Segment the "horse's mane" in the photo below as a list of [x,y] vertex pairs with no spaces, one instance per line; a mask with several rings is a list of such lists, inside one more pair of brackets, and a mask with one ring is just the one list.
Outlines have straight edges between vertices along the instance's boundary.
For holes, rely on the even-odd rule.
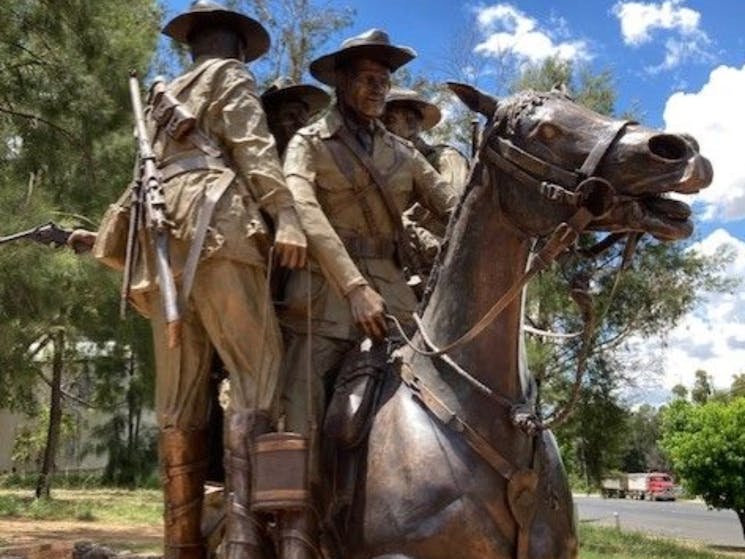
[[[545,92],[530,90],[526,90],[514,94],[500,101],[496,111],[487,121],[482,139],[482,145],[494,134],[501,134],[508,137],[514,135],[521,119],[548,100],[553,99],[572,100],[565,94],[558,91]],[[469,176],[463,192],[450,218],[437,255],[428,279],[424,293],[417,312],[421,315],[426,307],[437,283],[443,264],[445,256],[449,250],[455,224],[460,217],[465,201],[472,190],[484,178],[484,165],[479,159],[478,152],[473,162]]]

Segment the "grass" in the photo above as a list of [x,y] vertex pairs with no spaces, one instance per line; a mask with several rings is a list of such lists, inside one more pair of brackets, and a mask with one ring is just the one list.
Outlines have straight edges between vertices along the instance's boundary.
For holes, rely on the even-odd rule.
[[[32,490],[14,489],[0,489],[0,517],[27,518],[42,520],[61,520],[140,525],[145,524],[157,526],[162,522],[162,504],[160,490],[135,490],[101,489],[79,490],[60,489],[52,491],[52,500],[34,500]],[[615,528],[580,524],[581,559],[718,559],[731,556],[708,550],[701,545],[658,538],[631,532],[619,532]],[[137,542],[127,542],[129,549],[138,549]],[[0,546],[4,545],[3,538],[0,538]]]
[[162,498],[159,490],[120,490],[116,489],[72,490],[62,489],[52,491],[52,499],[35,499],[33,491],[18,489],[0,489],[0,517],[30,518],[40,520],[68,520],[114,522],[125,524],[156,524],[162,522]]
[[714,552],[706,549],[701,545],[654,537],[635,532],[621,532],[613,528],[580,524],[580,559],[718,559],[733,556]]

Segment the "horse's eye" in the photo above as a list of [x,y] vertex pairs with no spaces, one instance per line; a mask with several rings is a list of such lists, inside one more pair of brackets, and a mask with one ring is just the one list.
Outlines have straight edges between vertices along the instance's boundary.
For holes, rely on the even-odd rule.
[[550,141],[555,139],[560,136],[561,132],[558,127],[548,122],[544,122],[539,125],[537,132],[537,134],[542,140]]

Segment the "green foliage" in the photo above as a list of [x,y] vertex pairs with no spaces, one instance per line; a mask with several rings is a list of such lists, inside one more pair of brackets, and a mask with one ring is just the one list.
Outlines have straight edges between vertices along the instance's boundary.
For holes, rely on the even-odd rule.
[[252,64],[252,69],[257,75],[259,84],[264,88],[280,76],[290,76],[297,84],[308,78],[308,68],[311,61],[321,54],[320,49],[326,48],[331,41],[338,38],[341,32],[349,28],[354,19],[355,11],[349,7],[333,7],[326,3],[319,3],[312,0],[232,0],[226,4],[246,13],[253,13],[267,28],[272,38],[272,44],[269,54]]
[[625,436],[627,443],[621,463],[621,470],[625,472],[670,471],[670,466],[666,457],[659,447],[659,440],[661,436],[661,416],[657,409],[648,404],[644,404],[635,411],[631,412],[625,427]]
[[745,398],[739,397],[727,402],[712,401],[698,406],[678,399],[665,410],[663,417],[663,435],[661,444],[671,459],[675,472],[681,477],[686,488],[692,493],[701,495],[707,504],[718,509],[732,509],[737,513],[745,531],[745,478],[742,474],[745,468]]
[[688,390],[685,386],[681,384],[676,384],[671,390],[671,392],[676,399],[686,400],[688,396]]
[[34,499],[30,492],[26,491],[0,489],[0,517],[31,518],[41,520],[69,520],[74,519],[95,522],[115,522],[125,524],[159,524],[162,520],[162,498],[159,490],[120,491],[108,489],[88,490],[56,490],[54,499]]
[[692,544],[683,544],[662,538],[652,537],[636,532],[619,531],[613,528],[592,526],[583,523],[580,527],[580,547],[582,559],[715,559],[727,557],[727,555],[721,554],[706,550]]
[[586,380],[581,389],[579,401],[571,420],[557,429],[557,438],[561,441],[562,451],[567,469],[574,477],[582,480],[584,488],[597,487],[607,471],[617,468],[627,444],[627,433],[626,429],[629,413],[617,400],[614,391],[613,384],[605,370],[606,364],[599,362],[589,368]]
[[700,369],[695,372],[695,380],[694,385],[691,391],[691,398],[694,403],[699,404],[705,404],[713,393],[713,388],[711,382],[711,378],[706,371]]
[[550,91],[555,88],[564,89],[576,102],[602,114],[610,115],[614,113],[616,94],[612,73],[608,70],[596,73],[583,65],[576,69],[572,62],[558,57],[548,58],[539,63],[531,64],[525,67],[509,86],[509,91],[513,93],[528,89],[539,91]]
[[[0,4],[0,218],[3,234],[30,228],[53,218],[67,226],[82,224],[92,229],[108,204],[118,196],[131,177],[133,148],[128,79],[130,68],[146,74],[157,42],[159,11],[157,0],[134,0],[124,3],[114,0],[48,2],[41,0],[8,0]],[[44,406],[47,390],[41,378],[48,376],[49,363],[45,351],[51,332],[63,328],[67,342],[63,378],[63,405],[68,412],[79,406],[113,407],[119,398],[102,399],[97,396],[111,390],[106,384],[116,385],[121,372],[98,367],[96,352],[89,351],[92,343],[128,346],[143,373],[148,363],[149,336],[129,337],[126,331],[138,328],[135,319],[123,324],[116,318],[118,278],[88,258],[79,257],[66,250],[19,243],[0,246],[0,406],[36,413]]]
[[[32,465],[40,463],[46,444],[49,419],[49,407],[44,407],[40,413],[30,422],[23,425],[18,432],[14,441],[12,459],[15,464]],[[75,419],[69,412],[63,415],[60,433],[62,442],[76,431]]]

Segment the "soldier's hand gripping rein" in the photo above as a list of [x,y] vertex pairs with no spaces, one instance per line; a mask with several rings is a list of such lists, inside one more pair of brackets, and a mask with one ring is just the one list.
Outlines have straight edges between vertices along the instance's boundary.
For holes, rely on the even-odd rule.
[[294,208],[289,207],[278,210],[277,218],[277,230],[275,240],[275,249],[277,256],[278,262],[281,266],[293,269],[303,268],[306,264],[307,250],[307,241]]
[[384,300],[379,293],[367,285],[362,285],[353,289],[347,296],[350,305],[353,318],[358,327],[369,337],[379,340],[385,337],[387,330],[384,314],[385,310],[385,304]]

